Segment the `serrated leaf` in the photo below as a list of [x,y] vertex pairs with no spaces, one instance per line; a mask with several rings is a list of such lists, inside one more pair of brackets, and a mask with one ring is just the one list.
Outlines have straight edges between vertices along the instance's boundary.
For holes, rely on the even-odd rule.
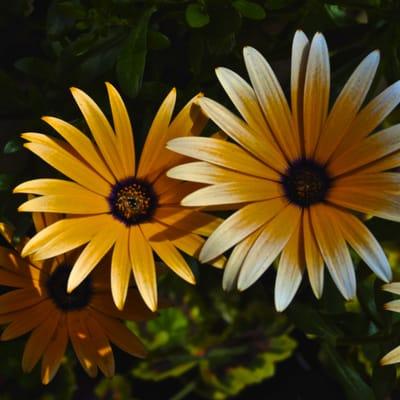
[[186,20],[189,26],[193,28],[200,28],[205,26],[210,22],[210,18],[209,16],[202,5],[191,3],[193,4],[189,4],[186,8],[185,14]]
[[264,8],[260,5],[254,2],[246,0],[234,0],[233,5],[239,12],[243,17],[254,20],[260,20],[265,19],[266,15]]
[[147,36],[149,20],[155,10],[154,6],[144,11],[132,29],[128,37],[123,46],[116,63],[116,72],[118,81],[122,89],[128,96],[132,98],[136,96],[141,87],[145,67],[147,51]]

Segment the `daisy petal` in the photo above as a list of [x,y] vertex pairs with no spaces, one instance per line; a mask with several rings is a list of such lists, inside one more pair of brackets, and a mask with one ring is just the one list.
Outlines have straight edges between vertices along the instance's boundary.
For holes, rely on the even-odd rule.
[[299,287],[301,282],[304,269],[305,260],[304,258],[302,230],[301,223],[299,223],[282,252],[279,263],[275,285],[275,306],[277,311],[280,312],[286,309],[291,302]]
[[268,123],[280,147],[290,160],[299,158],[301,154],[300,150],[299,139],[293,128],[292,119],[289,107],[281,87],[271,67],[261,54],[255,49],[251,47],[244,47],[243,53],[246,66],[251,82]]
[[264,200],[281,197],[283,194],[281,187],[278,183],[266,180],[255,179],[244,182],[232,182],[219,184],[202,188],[186,196],[181,202],[182,205],[187,206],[209,206],[227,204],[234,204],[246,202],[251,202]]
[[209,237],[200,253],[200,262],[207,262],[222,254],[227,250],[244,239],[279,213],[288,203],[284,200],[280,198],[251,204],[245,206],[226,219]]
[[388,283],[392,278],[392,272],[388,261],[379,243],[371,233],[359,219],[352,215],[332,208],[333,215],[342,232],[344,238],[378,277]]
[[89,192],[85,193],[83,192],[79,194],[72,193],[63,195],[59,194],[41,196],[28,201],[19,206],[18,211],[43,212],[50,212],[70,214],[100,214],[109,212],[110,206],[105,198]]
[[336,153],[338,155],[358,144],[361,140],[369,135],[374,129],[380,125],[383,121],[400,102],[400,81],[397,81],[386,89],[372,100],[360,112],[353,121],[347,132],[349,133],[344,138],[337,150]]
[[140,159],[137,175],[140,178],[145,178],[152,170],[154,166],[153,165],[158,159],[160,150],[164,148],[167,139],[168,129],[176,101],[176,90],[173,88],[162,103],[153,121],[147,136]]
[[304,103],[303,107],[305,155],[309,158],[313,156],[327,116],[329,103],[330,83],[330,76],[329,55],[327,45],[324,36],[320,33],[315,34],[311,43],[306,72],[304,92]]
[[25,147],[41,158],[50,165],[71,179],[94,192],[104,196],[108,196],[111,188],[110,184],[82,162],[54,142],[50,140],[48,144],[38,143],[33,142],[24,144]]
[[77,128],[63,120],[53,117],[42,117],[42,119],[60,134],[84,160],[88,162],[92,168],[111,184],[115,183],[115,179],[106,165],[98,153],[95,147],[88,137],[85,135]]
[[246,289],[259,279],[262,274],[264,273],[286,245],[300,221],[302,210],[293,205],[289,204],[266,225],[258,237],[245,259],[238,278],[238,289],[241,291]]
[[254,232],[249,235],[234,247],[225,266],[222,285],[224,290],[228,291],[234,289],[237,284],[238,276],[244,260],[255,241],[263,228],[259,228]]
[[356,293],[356,281],[354,269],[350,254],[341,231],[338,226],[333,213],[330,207],[323,204],[318,204],[310,208],[310,212],[312,225],[320,250],[331,276],[336,285],[344,297],[348,300],[355,297]]
[[30,372],[34,367],[37,363],[44,352],[50,341],[57,327],[58,321],[61,314],[58,310],[54,309],[52,310],[54,311],[47,315],[46,320],[33,330],[25,346],[22,361],[22,368],[24,372]]
[[382,285],[382,289],[386,291],[391,293],[398,294],[400,295],[400,282],[392,282],[390,283],[389,283]]
[[237,74],[231,70],[226,68],[220,67],[215,70],[218,79],[231,100],[244,119],[252,129],[264,135],[268,134],[271,138],[271,134],[267,125],[253,89],[246,81]]
[[228,135],[239,144],[266,164],[280,171],[285,171],[288,165],[281,152],[274,142],[273,139],[263,133],[255,131],[239,118],[223,106],[211,99],[207,98],[202,98],[199,103],[203,111]]
[[[86,243],[93,238],[98,231],[103,227],[113,222],[113,218],[109,215],[99,215],[87,217],[73,218],[61,220],[47,227],[36,234],[25,246],[21,253],[22,257],[35,253],[36,259],[44,259],[53,257],[66,252],[82,245]],[[81,229],[83,225],[86,229]]]
[[155,252],[165,264],[179,276],[183,279],[192,284],[195,284],[195,278],[191,270],[183,257],[171,242],[167,238],[164,232],[167,228],[156,222],[152,221],[147,223],[141,224],[141,229]]
[[298,30],[295,34],[292,46],[291,71],[291,108],[292,112],[294,129],[296,130],[302,152],[304,153],[303,117],[304,87],[307,61],[310,45],[308,38],[302,31]]
[[44,353],[42,361],[41,375],[42,379],[42,383],[46,385],[51,381],[57,372],[59,368],[67,346],[68,342],[68,332],[66,324],[66,319],[65,315],[60,315],[57,328],[50,341]]
[[392,350],[388,353],[380,360],[380,364],[382,365],[386,365],[393,364],[400,362],[400,346],[399,346]]
[[82,252],[73,266],[69,276],[67,287],[68,293],[71,293],[76,287],[80,285],[114,244],[122,229],[126,228],[118,222],[113,223],[115,224],[109,224],[98,232],[91,240]]
[[118,153],[120,154],[120,162],[124,170],[125,177],[135,176],[135,156],[134,137],[130,120],[126,107],[120,95],[113,85],[106,81],[106,86],[110,102],[115,132],[116,145],[118,149]]
[[139,226],[131,226],[130,231],[129,243],[130,249],[130,258],[133,272],[137,287],[147,306],[154,312],[157,308],[157,286],[155,265],[152,250],[148,242]]
[[205,161],[246,174],[273,180],[279,180],[279,174],[274,171],[261,162],[251,156],[237,145],[220,139],[200,137],[193,137],[189,138],[177,138],[167,143],[167,148],[183,155]]
[[115,135],[111,126],[102,111],[97,105],[86,93],[79,89],[75,88],[71,88],[71,92],[77,104],[81,111],[100,150],[110,169],[117,179],[121,179],[124,178],[124,172],[120,160],[122,156],[118,151]]
[[120,322],[113,318],[109,318],[101,313],[96,312],[91,315],[98,321],[102,328],[106,333],[108,337],[114,344],[127,353],[132,355],[138,357],[142,358],[146,356],[146,351],[143,345],[135,335],[125,326]]
[[166,174],[171,178],[187,181],[198,182],[208,184],[226,183],[230,181],[240,181],[253,179],[253,177],[215,165],[202,161],[198,161],[179,165],[169,170]]
[[304,246],[304,251],[306,263],[307,270],[310,282],[314,295],[319,299],[321,298],[323,290],[324,278],[324,264],[322,256],[318,247],[312,227],[310,217],[310,213],[308,209],[304,209],[303,224]]
[[316,157],[321,163],[325,163],[330,157],[347,132],[347,134],[353,135],[354,131],[347,131],[356,116],[365,98],[374,78],[379,62],[380,56],[378,51],[374,51],[367,56],[360,64],[353,73],[345,85],[338,97],[329,115],[320,138],[316,152]]
[[113,251],[111,265],[111,290],[114,302],[119,310],[123,309],[128,291],[131,271],[131,265],[129,255],[129,229],[124,229],[116,240]]

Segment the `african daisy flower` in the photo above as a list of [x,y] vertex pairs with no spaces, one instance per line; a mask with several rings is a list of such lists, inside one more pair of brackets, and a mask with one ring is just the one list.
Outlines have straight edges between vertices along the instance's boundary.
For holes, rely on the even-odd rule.
[[[114,306],[110,294],[109,279],[105,272],[106,266],[95,271],[70,293],[66,292],[68,274],[76,258],[76,252],[70,252],[58,257],[41,262],[22,258],[18,251],[0,246],[0,284],[8,287],[10,291],[0,296],[0,324],[7,324],[0,337],[2,341],[10,340],[30,332],[23,354],[22,367],[25,372],[30,372],[41,359],[41,377],[44,384],[49,383],[59,369],[69,341],[85,371],[92,377],[96,376],[98,368],[108,377],[114,375],[114,359],[110,341],[129,354],[139,357],[144,357],[146,353],[144,347],[135,335],[122,323],[121,319],[128,319],[136,321],[146,320],[155,316],[144,303],[136,289],[129,288],[125,308],[121,311]],[[38,231],[49,223],[54,221],[54,217],[38,214],[33,217]],[[12,237],[10,229],[2,224],[1,229],[11,245]]]
[[[26,202],[19,207],[19,211],[64,213],[70,215],[67,219],[56,222],[34,236],[21,252],[23,256],[32,255],[34,259],[47,259],[88,243],[72,268],[68,282],[68,292],[74,290],[88,275],[103,257],[112,249],[111,274],[111,288],[114,301],[120,310],[124,304],[132,271],[138,288],[149,308],[154,311],[157,307],[157,294],[156,271],[153,251],[170,268],[182,278],[191,283],[195,282],[194,275],[179,250],[195,257],[205,240],[198,235],[209,235],[219,223],[216,217],[180,206],[180,200],[195,187],[191,184],[183,184],[166,177],[165,170],[179,162],[181,157],[165,149],[166,141],[179,135],[199,134],[207,120],[193,103],[200,95],[191,100],[171,122],[176,96],[175,88],[166,97],[152,123],[139,162],[136,167],[133,135],[128,113],[120,96],[114,87],[107,83],[107,87],[113,120],[114,130],[96,103],[86,94],[77,88],[70,89],[84,117],[94,139],[94,143],[79,130],[65,121],[52,117],[42,118],[63,137],[65,141],[38,133],[26,133],[21,136],[30,142],[24,146],[72,180],[50,179],[39,179],[26,182],[15,188],[14,192],[36,194],[40,196]],[[221,267],[222,260],[217,260],[216,265]]]
[[[392,364],[400,362],[400,346],[398,346],[383,357],[380,361],[381,364],[384,365]],[[386,284],[382,287],[385,291],[396,294],[400,294],[400,282],[394,282],[392,283]],[[400,312],[400,300],[394,300],[385,304],[384,307],[387,310],[395,312]]]
[[209,238],[200,253],[200,261],[206,262],[233,248],[224,273],[223,285],[226,290],[236,286],[240,291],[248,288],[263,274],[280,253],[275,289],[275,302],[277,310],[283,310],[291,301],[301,282],[303,272],[306,267],[314,294],[319,298],[323,290],[324,263],[345,299],[355,297],[356,282],[354,269],[348,246],[352,247],[375,273],[385,281],[391,280],[391,270],[383,250],[371,233],[353,212],[360,212],[396,221],[400,220],[400,204],[398,195],[400,174],[387,171],[400,166],[400,124],[369,135],[400,101],[400,81],[393,84],[361,109],[379,63],[379,51],[374,51],[363,60],[351,76],[328,113],[330,90],[330,71],[328,50],[323,34],[317,33],[310,44],[304,33],[299,30],[295,35],[292,48],[291,87],[291,108],[270,66],[258,51],[250,47],[244,48],[244,58],[252,86],[231,70],[220,67],[215,71],[222,85],[243,119],[237,117],[223,106],[208,98],[198,100],[202,109],[235,143],[208,138],[177,138],[167,144],[168,148],[184,155],[201,160],[175,167],[168,173],[169,177],[211,185],[194,192],[183,199],[182,205],[189,206],[241,205],[240,209],[222,223]]

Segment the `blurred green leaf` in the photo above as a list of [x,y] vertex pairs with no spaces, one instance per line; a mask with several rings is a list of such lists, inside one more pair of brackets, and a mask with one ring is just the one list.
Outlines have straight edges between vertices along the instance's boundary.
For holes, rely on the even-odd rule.
[[171,43],[168,37],[162,33],[157,31],[149,30],[147,37],[148,48],[152,50],[162,50],[166,49],[170,47]]
[[394,365],[390,365],[386,366],[376,365],[373,370],[372,381],[372,387],[374,391],[375,395],[378,400],[389,398],[391,393],[396,385],[396,368]]
[[129,35],[121,51],[116,64],[116,72],[118,81],[122,89],[128,96],[132,98],[136,96],[141,87],[146,60],[147,50],[147,38],[148,24],[151,16],[155,10],[154,6],[145,10],[136,22]]
[[191,3],[193,4],[189,4],[186,8],[185,14],[186,20],[189,26],[193,28],[200,28],[205,26],[210,22],[210,18],[209,16],[205,10],[203,5],[199,4]]
[[252,1],[244,0],[234,0],[233,5],[239,12],[242,16],[247,18],[250,19],[257,20],[261,20],[265,18],[266,14],[264,8],[260,5]]
[[374,394],[371,388],[366,383],[355,369],[339,355],[335,348],[327,344],[323,344],[323,357],[330,368],[332,372],[344,389],[349,400],[375,400]]
[[17,152],[21,150],[23,146],[23,142],[21,138],[17,137],[10,140],[5,144],[3,151],[6,154],[11,154]]
[[4,173],[0,173],[0,191],[10,191],[14,185],[15,180],[15,176],[12,176],[14,175]]

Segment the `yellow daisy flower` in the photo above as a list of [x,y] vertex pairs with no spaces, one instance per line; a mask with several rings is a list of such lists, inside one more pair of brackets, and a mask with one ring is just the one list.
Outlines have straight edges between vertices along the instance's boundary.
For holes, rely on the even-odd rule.
[[194,192],[183,199],[182,204],[186,206],[209,206],[239,204],[243,206],[217,228],[207,241],[200,254],[200,261],[208,262],[234,246],[225,269],[223,283],[225,290],[236,286],[240,291],[248,288],[262,275],[281,252],[275,287],[275,302],[277,310],[283,310],[290,303],[300,284],[303,272],[306,267],[314,294],[319,298],[322,294],[325,263],[337,286],[346,299],[354,297],[356,292],[356,278],[347,243],[353,248],[373,271],[384,281],[391,280],[391,270],[383,250],[371,233],[352,212],[357,211],[392,220],[400,220],[399,184],[400,174],[386,171],[400,166],[400,124],[368,136],[400,101],[400,81],[393,84],[361,109],[379,63],[379,51],[374,51],[363,60],[348,80],[329,113],[330,81],[329,55],[324,36],[318,32],[310,42],[302,31],[295,33],[292,50],[291,83],[291,108],[287,102],[282,89],[269,64],[258,51],[250,47],[244,48],[244,58],[252,86],[231,70],[219,67],[215,73],[243,119],[238,117],[218,103],[208,98],[198,100],[202,109],[235,143],[204,137],[174,139],[167,144],[168,148],[184,155],[201,160],[175,167],[167,173],[169,177],[211,185]]
[[[42,118],[63,137],[65,141],[38,133],[26,133],[21,136],[30,142],[24,146],[75,182],[57,179],[41,179],[25,182],[13,190],[17,193],[32,193],[40,196],[26,202],[19,207],[19,211],[66,213],[69,217],[53,224],[34,236],[21,252],[23,256],[32,255],[34,259],[44,259],[52,257],[88,243],[78,258],[71,271],[68,282],[68,292],[74,290],[89,274],[107,252],[113,248],[111,266],[111,288],[114,301],[120,310],[124,305],[132,268],[138,289],[151,310],[157,309],[157,294],[156,271],[153,252],[170,268],[182,278],[191,283],[196,282],[193,273],[178,249],[192,256],[197,254],[205,240],[198,235],[209,235],[219,224],[218,218],[199,211],[187,209],[180,206],[180,200],[194,189],[193,184],[182,184],[165,176],[165,171],[183,159],[179,156],[165,149],[165,142],[180,135],[197,135],[202,129],[206,121],[199,108],[192,103],[202,95],[193,98],[171,122],[177,93],[174,88],[166,97],[152,123],[139,162],[136,167],[133,135],[128,113],[120,96],[113,85],[106,83],[112,112],[114,130],[94,100],[79,89],[71,88],[72,94],[84,117],[94,139],[94,143],[79,130],[65,121],[52,117]],[[214,265],[221,267],[224,260],[218,259]]]
[[[147,354],[138,338],[122,323],[121,319],[140,321],[150,319],[155,315],[147,308],[136,289],[129,288],[127,301],[124,309],[120,311],[114,305],[111,298],[108,276],[103,272],[107,270],[106,265],[97,270],[70,293],[66,292],[67,280],[71,267],[76,259],[76,253],[72,252],[41,262],[22,258],[18,251],[0,246],[0,284],[11,288],[8,292],[0,296],[0,324],[7,324],[0,337],[2,341],[10,340],[30,332],[23,354],[22,365],[24,372],[30,372],[41,358],[41,373],[42,381],[45,385],[52,380],[59,368],[69,341],[85,371],[92,377],[96,376],[98,368],[108,377],[114,376],[114,359],[110,341],[132,356],[143,357]],[[55,221],[54,216],[35,214],[34,219],[37,230]],[[1,231],[11,244],[12,236],[7,226],[1,225]]]
[[[398,346],[383,357],[380,361],[381,364],[384,365],[392,364],[400,362],[400,346]],[[383,285],[382,289],[388,292],[400,295],[400,282],[394,282],[387,284]],[[385,310],[387,310],[399,313],[400,311],[400,300],[394,300],[389,302],[384,305]]]

